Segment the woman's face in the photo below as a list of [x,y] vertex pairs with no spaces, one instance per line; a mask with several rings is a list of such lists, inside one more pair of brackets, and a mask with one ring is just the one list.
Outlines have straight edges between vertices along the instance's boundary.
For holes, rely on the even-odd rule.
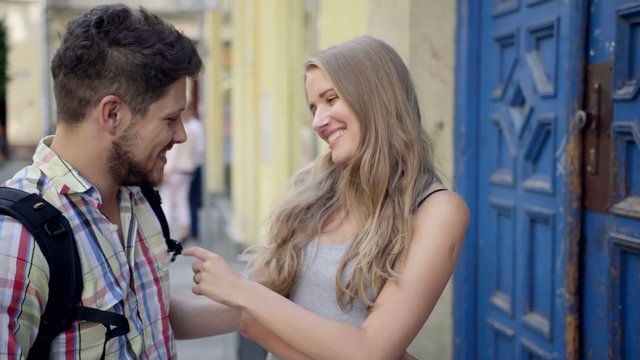
[[317,67],[312,67],[307,71],[305,85],[308,103],[313,117],[313,128],[320,138],[327,142],[330,149],[333,162],[338,165],[344,164],[352,158],[359,145],[361,133],[360,122],[352,110],[340,96],[325,71]]

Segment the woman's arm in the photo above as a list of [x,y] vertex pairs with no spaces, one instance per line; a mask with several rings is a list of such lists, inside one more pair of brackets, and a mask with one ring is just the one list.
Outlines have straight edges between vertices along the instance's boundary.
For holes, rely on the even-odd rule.
[[[252,339],[268,350],[279,358],[285,360],[300,360],[311,359],[311,358],[293,348],[281,339],[277,337],[271,332],[250,316],[243,312],[241,323],[241,329],[243,335]],[[405,350],[398,360],[418,360],[407,352]]]
[[242,313],[241,327],[242,335],[252,339],[258,343],[264,348],[281,359],[286,360],[305,360],[310,358],[295,349],[281,339],[276,336],[245,312]]
[[172,298],[170,314],[170,320],[176,339],[189,339],[213,336],[235,331],[241,330],[243,335],[251,338],[280,358],[286,360],[292,359],[299,360],[304,360],[309,358],[290,346],[247,315],[239,310],[202,297],[197,297],[192,294],[175,292]]
[[302,308],[285,298],[256,283],[244,279],[219,257],[202,249],[190,249],[184,254],[197,256],[203,261],[194,266],[198,283],[192,290],[197,294],[203,294],[213,299],[244,310],[270,331],[307,356],[316,359],[397,359],[414,338],[429,316],[453,271],[468,223],[469,211],[463,199],[453,192],[443,192],[432,195],[419,209],[416,214],[414,234],[405,263],[399,270],[399,279],[388,281],[382,290],[364,324],[359,327],[327,319]]
[[174,291],[172,294],[169,315],[170,323],[176,339],[189,339],[205,337],[217,335],[239,330],[240,326],[240,310],[185,292]]

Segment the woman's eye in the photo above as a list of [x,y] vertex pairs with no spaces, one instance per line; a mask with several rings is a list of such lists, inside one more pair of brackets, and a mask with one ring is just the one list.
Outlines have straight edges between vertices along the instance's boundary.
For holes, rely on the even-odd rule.
[[328,98],[327,97],[327,102],[330,104],[334,103],[338,98],[337,96],[332,96]]

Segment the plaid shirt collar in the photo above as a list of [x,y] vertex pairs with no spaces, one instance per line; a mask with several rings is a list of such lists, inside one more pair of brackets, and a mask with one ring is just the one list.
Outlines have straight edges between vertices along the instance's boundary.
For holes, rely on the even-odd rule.
[[47,175],[53,185],[59,194],[65,194],[84,193],[92,198],[99,203],[102,203],[100,195],[96,188],[92,185],[72,165],[62,158],[54,151],[50,147],[54,137],[55,136],[51,135],[41,139],[33,156],[34,164],[40,168],[43,173]]

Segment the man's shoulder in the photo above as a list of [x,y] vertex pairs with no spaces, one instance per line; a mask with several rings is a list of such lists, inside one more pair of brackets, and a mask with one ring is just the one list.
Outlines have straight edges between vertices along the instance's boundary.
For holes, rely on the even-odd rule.
[[[11,188],[23,191],[27,193],[38,194],[45,200],[55,206],[60,203],[59,199],[59,195],[48,178],[37,166],[31,165],[25,167],[16,173],[13,177],[2,184],[3,187]],[[0,231],[1,233],[14,232],[16,231],[11,227],[23,227],[20,222],[5,215],[0,215],[0,223],[5,224]],[[5,228],[7,224],[12,224],[13,226]]]
[[[17,219],[11,216],[2,214],[0,217],[0,250],[0,257],[20,259],[31,262],[35,261],[33,264],[40,268],[45,268],[46,261],[39,252],[30,256],[25,255],[31,253],[35,244],[32,237],[29,232],[29,228]],[[45,176],[37,167],[30,165],[17,172],[13,177],[2,184],[3,187],[14,188],[29,193],[33,193],[42,195],[47,187],[48,182]],[[19,242],[22,246],[16,246]]]
[[30,193],[42,193],[46,188],[47,183],[49,182],[47,177],[40,168],[34,165],[29,165],[16,172],[13,177],[3,183],[2,186],[18,189]]

